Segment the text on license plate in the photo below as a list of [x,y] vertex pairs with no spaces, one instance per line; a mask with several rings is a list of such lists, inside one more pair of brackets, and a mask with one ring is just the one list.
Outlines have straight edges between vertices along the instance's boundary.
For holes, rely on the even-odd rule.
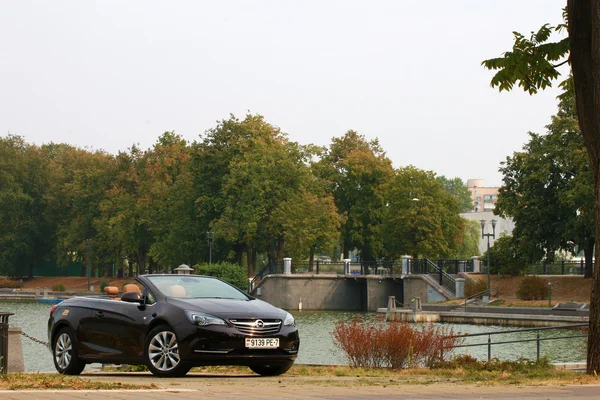
[[279,344],[279,338],[245,338],[245,346],[248,348],[278,348]]

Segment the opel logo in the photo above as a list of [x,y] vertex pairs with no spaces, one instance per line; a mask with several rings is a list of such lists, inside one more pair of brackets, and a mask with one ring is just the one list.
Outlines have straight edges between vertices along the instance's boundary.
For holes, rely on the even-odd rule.
[[254,324],[256,329],[257,328],[262,329],[264,326],[264,322],[261,320],[256,320]]

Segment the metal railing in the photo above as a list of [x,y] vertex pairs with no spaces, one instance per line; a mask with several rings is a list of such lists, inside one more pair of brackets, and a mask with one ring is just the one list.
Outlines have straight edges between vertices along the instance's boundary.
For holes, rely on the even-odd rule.
[[465,298],[463,303],[465,313],[467,310],[467,306],[469,305],[469,301],[472,300],[479,298],[481,298],[486,295],[488,295],[489,292],[486,288],[486,290],[472,295]]
[[[536,360],[539,361],[541,354],[541,341],[586,337],[588,336],[583,334],[577,335],[573,335],[553,337],[540,337],[540,331],[566,329],[572,329],[588,327],[588,323],[580,323],[560,326],[546,327],[530,328],[515,330],[477,333],[471,334],[450,336],[449,338],[464,338],[466,339],[481,336],[488,336],[488,339],[486,343],[475,343],[463,344],[444,348],[444,350],[449,349],[463,348],[481,346],[487,346],[488,354],[488,362],[491,361],[492,346],[497,345],[530,342],[536,342],[537,355]],[[536,338],[530,339],[512,340],[506,341],[492,342],[491,337],[493,335],[517,333],[521,333],[524,332],[537,332]]]
[[539,263],[528,266],[525,270],[525,275],[584,275],[585,268],[584,259],[579,260],[563,260],[546,263]]
[[427,272],[432,275],[436,275],[436,278],[439,284],[447,289],[454,295],[456,295],[456,280],[443,270],[443,260],[439,259],[437,264],[429,259],[425,259],[428,270]]

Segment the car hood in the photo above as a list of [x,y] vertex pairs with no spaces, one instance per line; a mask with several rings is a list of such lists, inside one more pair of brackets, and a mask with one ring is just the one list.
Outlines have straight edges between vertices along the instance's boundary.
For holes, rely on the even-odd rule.
[[209,298],[181,299],[173,298],[167,298],[167,302],[178,306],[187,310],[198,311],[217,316],[222,317],[232,318],[236,317],[241,318],[261,318],[284,319],[287,312],[259,299],[248,300]]

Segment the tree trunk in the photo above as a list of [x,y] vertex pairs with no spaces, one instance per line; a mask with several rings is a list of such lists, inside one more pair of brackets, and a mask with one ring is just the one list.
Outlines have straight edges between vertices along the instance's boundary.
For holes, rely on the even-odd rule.
[[[568,27],[570,42],[570,58],[574,82],[577,112],[581,131],[590,157],[590,165],[593,171],[595,204],[596,228],[595,235],[597,251],[599,247],[600,235],[600,157],[600,7],[600,0],[568,0]],[[593,274],[593,281],[590,302],[588,343],[587,354],[587,374],[600,373],[600,275],[599,271],[600,257],[596,257]]]

